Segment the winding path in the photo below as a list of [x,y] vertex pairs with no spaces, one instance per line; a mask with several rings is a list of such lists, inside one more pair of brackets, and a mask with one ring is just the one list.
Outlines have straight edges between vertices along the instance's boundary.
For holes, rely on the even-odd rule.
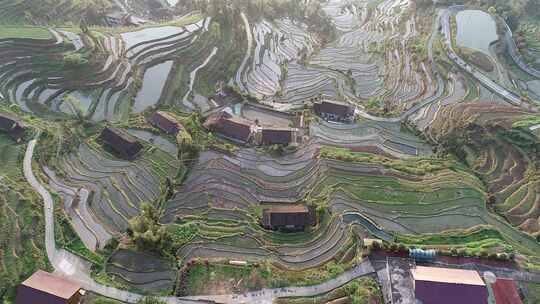
[[[143,296],[138,294],[99,284],[90,277],[90,264],[83,259],[65,250],[56,248],[54,236],[54,202],[50,193],[36,178],[32,169],[32,159],[37,140],[33,139],[28,144],[23,163],[24,176],[33,189],[43,198],[45,217],[45,242],[47,255],[56,273],[79,283],[88,291],[110,298],[129,303],[137,303]],[[375,273],[370,261],[366,260],[361,264],[337,277],[321,284],[312,286],[271,289],[265,289],[244,294],[232,294],[216,296],[212,295],[182,298],[174,297],[165,297],[159,298],[168,304],[199,304],[212,302],[236,304],[240,303],[271,304],[274,299],[281,297],[292,297],[313,296],[328,292],[349,282],[359,277]]]
[[240,67],[237,72],[236,77],[236,82],[240,88],[241,91],[246,91],[246,89],[242,81],[242,74],[249,59],[251,55],[251,51],[253,47],[253,39],[250,25],[247,17],[244,12],[241,12],[241,17],[243,21],[246,32],[248,45],[246,53]]
[[[79,283],[87,290],[106,297],[129,303],[137,303],[142,297],[141,295],[98,284],[87,274],[91,272],[89,263],[77,256],[63,249],[56,248],[54,236],[54,203],[51,195],[37,179],[32,170],[32,158],[37,141],[35,139],[29,142],[25,155],[23,163],[23,169],[25,178],[35,191],[42,197],[44,202],[45,222],[45,242],[47,255],[56,273]],[[163,297],[162,300],[169,304],[192,304],[196,303],[200,304],[205,302],[187,299],[182,299],[174,297]]]

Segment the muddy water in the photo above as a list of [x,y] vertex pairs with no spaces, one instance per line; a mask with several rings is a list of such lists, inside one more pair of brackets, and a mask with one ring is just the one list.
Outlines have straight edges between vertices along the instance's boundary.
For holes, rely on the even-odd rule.
[[490,43],[498,39],[495,20],[488,13],[478,10],[465,10],[460,12],[456,15],[457,27],[457,36],[456,40],[458,45],[481,51],[489,55],[490,53],[489,47]]
[[173,61],[167,61],[160,64],[154,66],[146,70],[144,75],[142,88],[138,93],[135,99],[135,102],[133,106],[133,112],[139,113],[143,111],[147,108],[156,104],[158,101],[161,95],[172,66]]

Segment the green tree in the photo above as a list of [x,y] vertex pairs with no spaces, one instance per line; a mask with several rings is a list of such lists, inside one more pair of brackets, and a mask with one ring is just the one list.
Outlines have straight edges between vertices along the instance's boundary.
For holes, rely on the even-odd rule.
[[168,232],[167,228],[159,223],[160,211],[152,205],[148,203],[143,203],[141,209],[141,214],[129,220],[129,233],[131,236],[133,241],[139,250],[144,251],[157,251],[160,253],[171,253],[172,248],[171,243],[172,238]]

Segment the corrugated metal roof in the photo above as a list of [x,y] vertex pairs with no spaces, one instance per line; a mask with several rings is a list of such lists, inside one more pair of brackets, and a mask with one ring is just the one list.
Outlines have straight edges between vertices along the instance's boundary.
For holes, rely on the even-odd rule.
[[471,285],[485,286],[484,282],[477,271],[457,269],[419,266],[411,270],[412,275],[415,281],[426,281],[448,283]]
[[81,285],[63,278],[50,273],[43,271],[39,270],[32,275],[32,276],[22,283],[22,285],[59,297],[63,299],[69,299],[83,287]]

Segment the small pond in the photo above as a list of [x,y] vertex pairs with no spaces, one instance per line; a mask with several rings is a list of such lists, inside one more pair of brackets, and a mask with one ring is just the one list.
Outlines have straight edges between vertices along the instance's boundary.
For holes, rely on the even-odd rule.
[[150,106],[155,105],[158,101],[161,95],[169,74],[172,67],[173,61],[167,61],[149,68],[145,72],[143,80],[143,84],[141,89],[136,96],[135,101],[133,107],[133,112],[139,113],[143,111]]
[[490,53],[489,47],[490,43],[498,39],[495,20],[488,13],[478,10],[464,10],[456,14],[457,30],[457,35],[456,40],[458,45],[469,48],[481,51],[489,55]]

